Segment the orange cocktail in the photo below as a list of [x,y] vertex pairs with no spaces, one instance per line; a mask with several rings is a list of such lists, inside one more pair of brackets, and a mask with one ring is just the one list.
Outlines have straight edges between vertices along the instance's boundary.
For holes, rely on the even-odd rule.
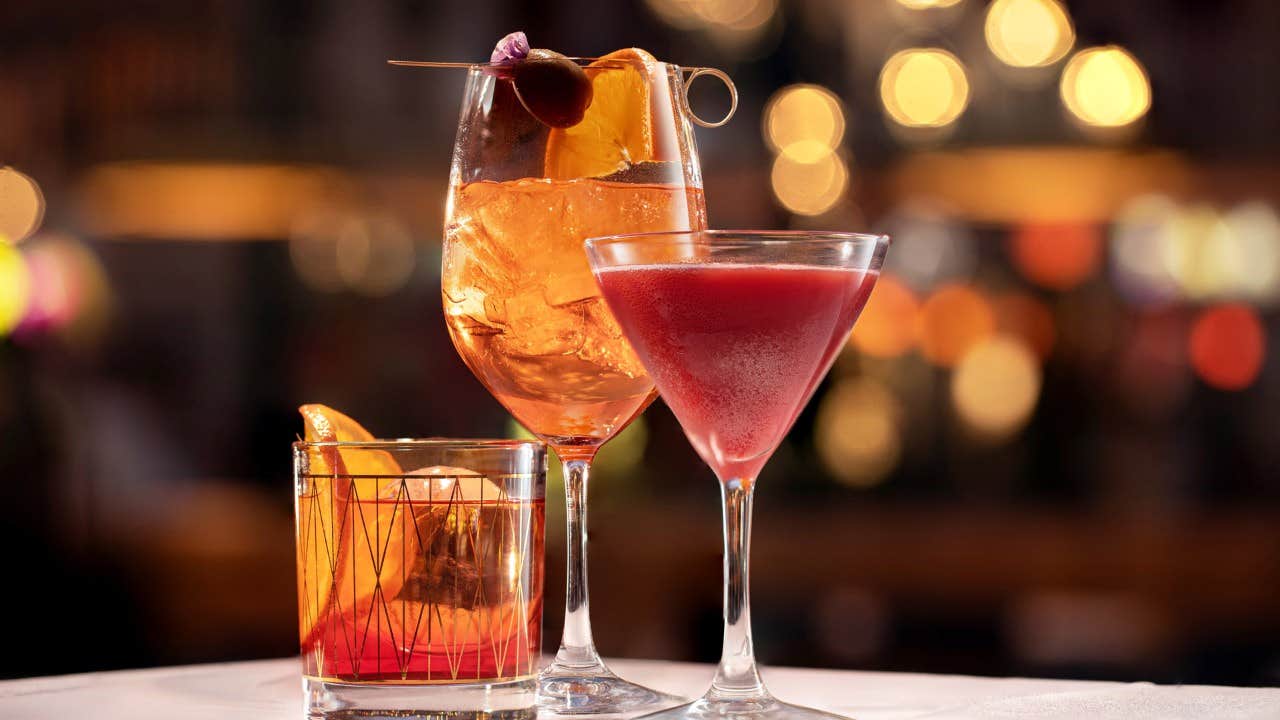
[[605,441],[629,422],[652,399],[653,385],[601,297],[582,248],[583,239],[604,234],[702,226],[703,203],[700,189],[584,178],[571,180],[526,179],[504,182],[481,181],[460,186],[453,190],[444,267],[445,315],[457,349],[477,377],[520,421],[554,445]]

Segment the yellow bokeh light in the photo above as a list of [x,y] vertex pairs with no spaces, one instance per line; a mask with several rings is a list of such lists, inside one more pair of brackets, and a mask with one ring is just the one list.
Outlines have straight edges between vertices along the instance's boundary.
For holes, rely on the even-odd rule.
[[771,174],[772,189],[779,202],[789,211],[801,215],[819,215],[833,208],[843,196],[848,182],[848,170],[843,159],[834,152],[829,151],[813,161],[798,159],[785,153],[778,155],[773,164]]
[[11,167],[0,167],[0,236],[5,236],[12,243],[20,242],[37,230],[44,216],[45,204],[43,195],[38,185],[33,179]]
[[993,441],[1005,439],[1023,427],[1033,412],[1041,390],[1041,372],[1034,353],[1022,340],[1008,336],[995,336],[972,347],[959,362],[952,377],[951,396],[958,416],[975,435]]
[[777,0],[687,0],[694,13],[710,25],[745,31],[756,29],[763,25],[771,18],[777,7]]
[[706,31],[717,44],[738,50],[752,44],[762,37],[778,9],[778,0],[646,0],[650,9],[667,24],[680,29]]
[[703,22],[695,10],[692,0],[646,0],[647,5],[658,17],[671,26],[681,29],[689,30],[698,28]]
[[827,89],[817,85],[802,84],[785,87],[773,95],[766,106],[764,117],[765,139],[774,151],[788,154],[802,161],[812,162],[839,146],[845,130],[844,113],[837,97]]
[[1074,42],[1074,29],[1066,10],[1055,0],[997,0],[989,7],[985,24],[985,37],[989,48],[998,59],[1008,65],[1016,67],[1038,67],[1052,64],[1065,56]]
[[843,483],[859,487],[870,487],[882,481],[899,463],[902,453],[902,406],[890,390],[878,381],[864,378],[841,381],[821,400],[815,425],[816,445],[819,455],[827,469]]
[[1248,266],[1257,262],[1258,258],[1247,257],[1233,230],[1214,207],[1203,203],[1180,208],[1165,228],[1166,240],[1162,248],[1165,266],[1183,294],[1191,299],[1204,299],[1226,294],[1231,288],[1233,279],[1247,271]]
[[25,259],[20,251],[7,242],[3,241],[4,236],[0,235],[0,337],[5,336],[15,328],[24,316],[28,303],[30,291],[30,276]]
[[895,122],[908,127],[943,127],[955,121],[966,108],[969,98],[969,86],[963,65],[953,54],[938,48],[914,48],[898,52],[889,58],[880,74],[879,87],[881,100],[886,111]]
[[1230,236],[1239,247],[1239,257],[1248,258],[1247,262],[1241,263],[1232,279],[1233,288],[1237,294],[1258,301],[1272,301],[1280,297],[1280,218],[1273,207],[1263,202],[1249,202],[1233,208],[1223,218]]
[[1072,114],[1086,124],[1101,127],[1119,127],[1133,123],[1148,112],[1152,99],[1150,82],[1144,69],[1135,57],[1117,45],[1085,49],[1075,54],[1068,62],[1061,79],[1060,92],[1063,102]]
[[944,8],[956,5],[962,0],[898,0],[899,4],[909,9],[917,10],[921,9]]

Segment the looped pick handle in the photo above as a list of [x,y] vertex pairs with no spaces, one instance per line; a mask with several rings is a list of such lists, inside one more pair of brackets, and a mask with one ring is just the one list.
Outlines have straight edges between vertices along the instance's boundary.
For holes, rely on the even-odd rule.
[[[735,85],[728,75],[719,69],[711,68],[688,68],[689,75],[684,84],[683,106],[687,116],[696,124],[705,128],[717,128],[726,124],[735,114],[738,104],[738,96]],[[724,117],[717,121],[711,122],[700,117],[692,110],[688,96],[689,90],[695,80],[705,74],[716,78],[724,83],[729,92],[730,100],[730,106]]]

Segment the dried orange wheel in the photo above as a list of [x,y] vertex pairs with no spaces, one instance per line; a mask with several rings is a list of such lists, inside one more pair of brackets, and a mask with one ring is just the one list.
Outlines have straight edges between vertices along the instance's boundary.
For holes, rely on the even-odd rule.
[[[616,51],[593,61],[585,70],[592,83],[592,100],[581,122],[569,128],[553,128],[548,137],[544,169],[547,177],[562,180],[609,175],[632,165],[655,160],[655,108],[651,87],[664,88],[662,66],[651,54],[638,48],[629,48]],[[670,105],[667,92],[659,92],[667,109]]]

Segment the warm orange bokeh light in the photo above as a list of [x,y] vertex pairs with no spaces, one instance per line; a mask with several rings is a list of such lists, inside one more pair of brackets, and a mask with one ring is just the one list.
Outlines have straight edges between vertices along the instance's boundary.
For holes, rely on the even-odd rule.
[[911,350],[915,342],[915,323],[920,304],[914,293],[901,281],[891,275],[882,275],[859,319],[851,338],[851,344],[860,351],[872,356],[889,358],[900,356]]
[[1048,289],[1065,290],[1076,286],[1094,274],[1099,266],[1102,254],[1102,241],[1099,227],[1089,224],[1029,224],[1021,227],[1010,237],[1010,253],[1015,267],[1028,279]]
[[916,327],[921,351],[925,357],[935,364],[947,367],[953,366],[968,349],[994,333],[996,328],[996,317],[990,302],[978,291],[968,286],[957,284],[949,284],[940,287],[926,300],[918,313]]
[[1056,337],[1053,314],[1045,303],[1026,293],[1010,293],[998,297],[994,303],[998,328],[1002,333],[1020,338],[1026,343],[1041,360],[1046,359],[1051,353]]
[[1242,390],[1251,385],[1260,373],[1266,353],[1266,341],[1263,326],[1255,310],[1248,305],[1229,303],[1210,307],[1199,314],[1195,320],[1189,338],[1189,357],[1196,374],[1207,384],[1222,390]]

